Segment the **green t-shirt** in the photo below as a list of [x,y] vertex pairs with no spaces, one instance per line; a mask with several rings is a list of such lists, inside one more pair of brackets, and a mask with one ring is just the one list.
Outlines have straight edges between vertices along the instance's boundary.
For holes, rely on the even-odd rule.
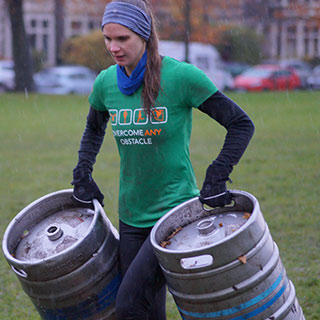
[[164,57],[162,62],[161,75],[161,90],[159,94],[153,115],[150,119],[144,113],[141,101],[142,86],[133,95],[125,95],[120,92],[117,85],[116,66],[112,66],[100,73],[96,79],[92,93],[89,98],[90,105],[97,110],[109,112],[113,134],[116,140],[120,157],[119,219],[129,225],[139,227],[149,227],[154,225],[160,217],[179,204],[199,194],[189,155],[189,146],[192,123],[192,107],[197,107],[218,90],[202,71],[190,64],[184,63],[168,57]]

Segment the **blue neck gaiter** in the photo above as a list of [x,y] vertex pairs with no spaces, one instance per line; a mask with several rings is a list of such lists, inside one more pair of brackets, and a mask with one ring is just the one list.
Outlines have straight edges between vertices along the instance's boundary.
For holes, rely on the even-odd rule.
[[117,79],[118,87],[121,92],[126,95],[130,95],[134,93],[142,84],[144,79],[144,75],[146,67],[147,59],[147,51],[146,49],[142,57],[133,71],[130,76],[127,76],[126,72],[124,67],[118,65],[116,66],[117,70]]

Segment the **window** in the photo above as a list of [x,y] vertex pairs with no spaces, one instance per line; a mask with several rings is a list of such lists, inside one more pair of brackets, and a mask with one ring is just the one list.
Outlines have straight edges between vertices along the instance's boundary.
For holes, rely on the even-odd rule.
[[309,39],[305,38],[307,39],[304,39],[304,47],[305,55],[308,55],[309,50],[308,49],[309,43]]
[[44,60],[47,60],[48,56],[48,36],[49,35],[46,34],[42,35],[42,51]]
[[196,65],[199,69],[204,70],[208,70],[209,68],[209,62],[208,57],[204,56],[198,56],[196,59]]
[[296,27],[295,26],[291,26],[287,28],[287,31],[290,35],[295,36],[296,31]]
[[319,49],[319,43],[318,39],[314,39],[314,51],[317,56]]
[[42,37],[42,44],[43,50],[47,52],[48,50],[48,35],[46,34],[45,33]]
[[80,30],[82,25],[81,21],[72,21],[71,23],[71,27],[73,31],[78,31]]
[[94,21],[90,21],[89,20],[88,25],[89,30],[91,30],[95,29],[95,25]]
[[88,75],[79,73],[77,74],[73,74],[69,75],[70,78],[74,80],[80,80],[88,78]]
[[31,48],[34,49],[36,48],[36,34],[31,34],[27,37],[29,38],[29,43]]

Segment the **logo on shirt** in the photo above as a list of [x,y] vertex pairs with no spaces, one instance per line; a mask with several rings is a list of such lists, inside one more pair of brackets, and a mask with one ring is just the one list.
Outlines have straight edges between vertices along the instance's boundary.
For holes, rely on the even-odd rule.
[[[110,120],[113,127],[118,125],[123,127],[123,129],[113,130],[113,136],[119,138],[119,142],[123,145],[143,145],[152,144],[152,137],[161,135],[162,129],[157,128],[151,129],[144,129],[143,126],[149,123],[156,125],[163,124],[168,121],[168,111],[166,107],[159,107],[152,110],[151,118],[147,116],[142,108],[140,108],[133,110],[124,108],[119,110],[115,109],[109,109]],[[136,126],[135,129],[127,128],[124,126],[128,126],[133,124]]]
[[145,115],[144,109],[140,108],[134,110],[128,109],[119,109],[121,110],[114,109],[110,109],[109,112],[112,126],[119,125],[124,126],[133,124],[136,125],[145,125],[149,123],[156,124],[162,124],[168,122],[168,112],[166,107],[159,107],[152,110],[152,114],[150,118]]

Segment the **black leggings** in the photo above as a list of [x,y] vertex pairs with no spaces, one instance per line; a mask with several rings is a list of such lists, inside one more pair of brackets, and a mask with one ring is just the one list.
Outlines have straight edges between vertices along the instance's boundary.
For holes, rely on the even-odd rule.
[[126,225],[120,221],[119,227],[120,233],[120,266],[123,279],[117,295],[116,308],[117,320],[166,320],[166,288],[164,276],[152,248],[149,235],[152,228],[138,228]]

